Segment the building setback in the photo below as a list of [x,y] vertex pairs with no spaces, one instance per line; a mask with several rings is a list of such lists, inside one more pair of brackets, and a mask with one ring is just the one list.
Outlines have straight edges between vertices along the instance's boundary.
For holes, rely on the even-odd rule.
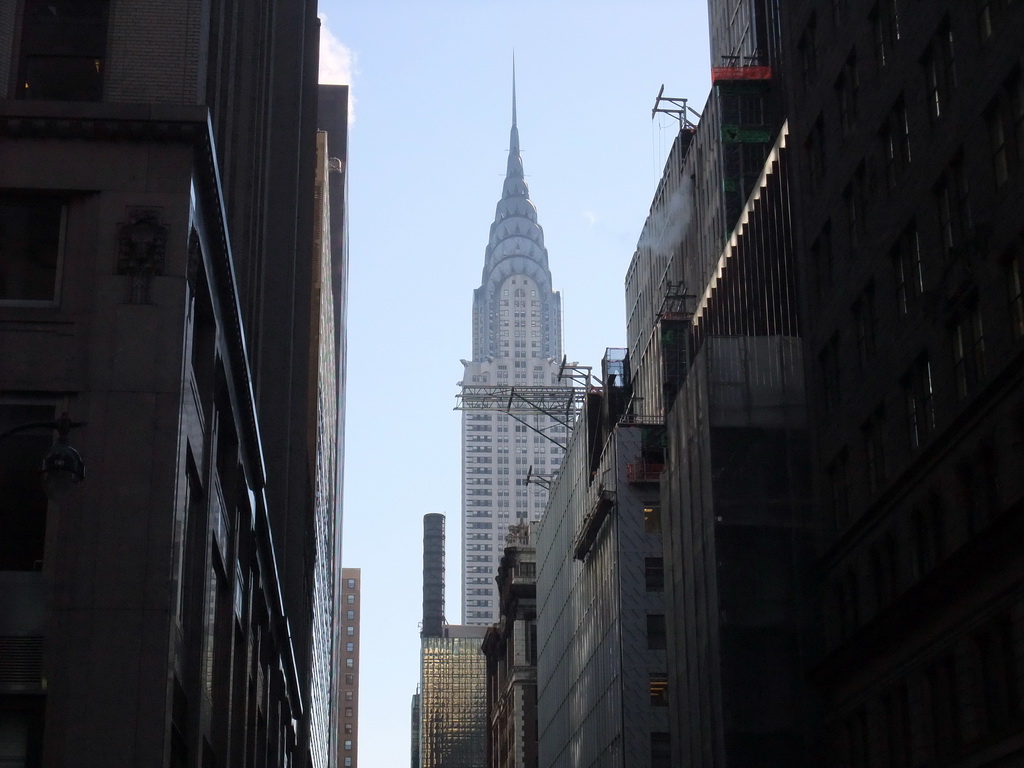
[[[506,176],[487,245],[480,287],[473,292],[473,359],[463,361],[462,396],[474,390],[559,386],[562,341],[560,293],[553,290],[544,238],[524,175],[516,116],[515,84],[513,75],[512,122]],[[540,519],[548,494],[541,485],[525,483],[530,469],[542,475],[558,470],[564,450],[541,433],[555,433],[563,444],[566,428],[540,412],[517,417],[479,409],[463,414],[462,519],[462,620],[468,625],[489,625],[497,620],[499,599],[494,581],[509,526]]]
[[[343,411],[345,258],[343,182],[330,158],[344,159],[344,120],[318,110],[316,2],[270,2],[254,13],[247,4],[97,0],[64,3],[18,0],[0,6],[0,431],[0,722],[5,758],[24,765],[333,765],[338,554],[340,546],[339,441]],[[57,501],[40,493],[36,468],[53,441],[53,429],[21,430],[27,424],[56,421],[67,413],[60,437],[84,456],[88,478]]]

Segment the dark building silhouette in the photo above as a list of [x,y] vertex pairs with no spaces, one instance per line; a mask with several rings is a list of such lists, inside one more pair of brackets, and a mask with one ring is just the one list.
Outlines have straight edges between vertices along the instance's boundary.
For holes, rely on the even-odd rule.
[[442,637],[445,623],[445,515],[437,513],[427,513],[423,520],[423,553],[422,616],[421,637]]
[[[1024,430],[1024,300],[1021,293],[1024,88],[1021,77],[1024,10],[1014,2],[794,2],[711,2],[713,93],[698,125],[678,138],[627,279],[630,354],[637,384],[634,413],[667,420],[666,472],[662,475],[674,761],[678,764],[889,766],[1013,765],[1021,761],[1024,568],[1019,554]],[[758,145],[756,94],[772,145]]]
[[820,737],[831,765],[1011,765],[1023,762],[1024,564],[1020,552],[1024,507],[1024,302],[1020,287],[1024,249],[1024,82],[1021,69],[1024,5],[1003,0],[969,2],[890,0],[820,3],[782,2],[796,260],[801,290],[817,531],[817,568],[822,631],[808,674],[823,696],[824,727]]
[[13,0],[0,6],[0,433],[67,414],[75,425],[65,437],[87,463],[87,479],[58,501],[47,501],[32,474],[54,438],[52,429],[0,437],[0,722],[5,760],[17,765],[334,765],[336,750],[337,578],[340,573],[340,447],[343,401],[345,261],[345,95],[329,92],[318,116],[316,2],[265,3],[120,0]]

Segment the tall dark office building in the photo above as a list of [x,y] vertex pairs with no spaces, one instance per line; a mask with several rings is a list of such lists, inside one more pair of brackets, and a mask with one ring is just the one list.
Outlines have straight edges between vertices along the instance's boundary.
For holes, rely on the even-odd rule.
[[[14,0],[0,4],[0,761],[17,766],[214,765],[330,766],[335,763],[336,646],[340,532],[339,450],[344,386],[344,108],[337,92],[325,94],[318,110],[317,69],[318,25],[315,0],[264,3],[118,0]],[[56,438],[60,461],[50,461],[47,486],[75,485],[66,495],[44,495],[36,469]],[[71,445],[86,460],[87,480],[68,478]]]
[[1024,560],[1020,557],[1024,517],[1024,301],[1020,285],[1024,248],[1024,86],[1022,75],[1023,5],[1012,0],[936,1],[852,0],[829,3],[794,0],[782,3],[797,264],[800,275],[813,462],[823,636],[808,676],[823,694],[824,733],[833,765],[1016,765],[1024,761],[1024,661]]

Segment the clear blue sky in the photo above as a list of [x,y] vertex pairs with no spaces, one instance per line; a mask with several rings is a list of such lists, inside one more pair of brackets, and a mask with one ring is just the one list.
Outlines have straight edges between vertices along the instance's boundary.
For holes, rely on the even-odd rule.
[[650,115],[659,86],[701,110],[709,89],[706,6],[703,0],[495,2],[491,0],[320,0],[325,27],[321,80],[350,83],[354,104],[349,143],[350,280],[348,314],[348,382],[344,508],[344,566],[362,568],[362,604],[359,763],[362,768],[403,768],[409,764],[409,704],[418,679],[422,514],[447,513],[447,619],[459,623],[460,418],[453,408],[463,359],[471,355],[470,321],[472,290],[479,285],[485,247],[505,169],[510,124],[512,55],[516,56],[519,128],[527,179],[545,236],[555,288],[564,296],[564,348],[570,360],[597,366],[606,346],[625,346],[623,281],[677,125],[671,117]]

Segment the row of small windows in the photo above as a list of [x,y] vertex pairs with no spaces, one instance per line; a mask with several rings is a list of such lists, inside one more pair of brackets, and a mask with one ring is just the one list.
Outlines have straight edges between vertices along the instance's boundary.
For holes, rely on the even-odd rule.
[[[883,315],[879,312],[878,289],[874,278],[867,284],[851,307],[852,349],[848,349],[848,331],[835,331],[819,352],[818,360],[825,408],[831,410],[839,406],[845,394],[845,373],[850,366],[864,371],[873,365],[882,339],[888,342],[893,335],[879,336],[880,319],[888,326],[891,319],[909,315],[914,307],[923,302],[925,281],[916,222],[911,222],[892,250],[890,257],[892,269],[888,291],[893,297],[890,311]],[[983,306],[976,298],[960,303],[949,316],[947,324],[948,340],[947,359],[951,365],[951,376],[958,399],[963,399],[977,390],[986,373],[986,326],[994,325],[1013,340],[1024,338],[1024,294],[1022,290],[1022,255],[1024,251],[1024,239],[1020,235],[992,268],[999,270],[1004,293],[1002,318],[992,315],[993,301]],[[932,401],[932,371],[926,352],[904,376],[908,407],[915,411],[915,400]],[[920,424],[921,417],[919,404],[911,421]],[[956,266],[955,262],[944,267],[943,275],[948,276]],[[919,440],[913,435],[911,440],[915,448]],[[986,323],[985,311],[990,314]]]
[[[953,320],[949,329],[950,347],[945,388],[955,392],[959,401],[977,390],[986,373],[985,340],[980,306],[974,303]],[[899,379],[899,401],[904,445],[910,453],[920,448],[935,430],[938,418],[936,404],[936,382],[928,352],[922,352]],[[886,454],[891,445],[890,417],[886,403],[876,406],[860,426],[865,479],[870,492],[879,491],[888,474]],[[842,397],[841,351],[838,333],[834,335],[819,357],[825,404],[827,408],[836,408]],[[830,467],[834,507],[845,507],[846,469],[850,454],[844,448]],[[1014,319],[1014,333],[1024,332],[1024,311],[1019,293],[1013,306],[1021,315],[1021,320]],[[942,414],[951,419],[956,413]]]
[[[527,306],[525,300],[521,297],[516,297],[512,304],[518,308]],[[500,307],[509,307],[509,298],[503,298],[500,302]],[[534,300],[530,302],[531,308],[538,308],[540,305],[540,301]]]

